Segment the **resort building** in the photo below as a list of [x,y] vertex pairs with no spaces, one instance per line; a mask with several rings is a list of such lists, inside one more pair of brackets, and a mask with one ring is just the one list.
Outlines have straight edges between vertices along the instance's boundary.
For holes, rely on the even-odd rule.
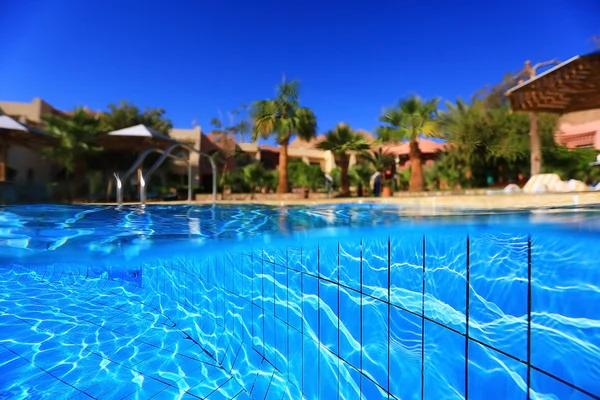
[[[12,144],[0,143],[1,146],[8,146],[7,153],[7,158],[10,162],[7,176],[9,180],[14,182],[19,185],[43,185],[52,181],[53,175],[57,172],[48,161],[43,158],[39,151],[17,144]],[[18,102],[0,101],[0,113],[11,117],[20,122],[39,127],[42,125],[42,116],[47,114],[56,115],[63,113],[39,98],[34,98],[31,103]]]
[[561,116],[555,136],[556,142],[569,148],[594,148],[600,151],[600,109],[575,112]]

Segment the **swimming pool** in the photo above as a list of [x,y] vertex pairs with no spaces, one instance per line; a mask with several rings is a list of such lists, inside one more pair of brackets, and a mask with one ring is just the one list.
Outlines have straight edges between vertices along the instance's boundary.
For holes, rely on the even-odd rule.
[[124,207],[50,206],[4,207],[0,216],[0,398],[44,398],[159,399],[182,398],[234,399],[374,399],[529,398],[544,399],[591,399],[600,397],[600,211],[575,211],[491,213],[473,211],[460,215],[428,216],[395,206],[363,204],[359,205],[300,207]]

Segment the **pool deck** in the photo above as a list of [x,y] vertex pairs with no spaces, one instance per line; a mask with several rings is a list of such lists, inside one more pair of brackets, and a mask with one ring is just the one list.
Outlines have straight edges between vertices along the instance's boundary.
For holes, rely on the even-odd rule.
[[[447,194],[443,192],[422,194],[406,195],[392,197],[334,198],[323,198],[305,199],[292,197],[276,198],[272,197],[252,200],[217,200],[217,204],[252,204],[277,206],[296,205],[343,204],[361,204],[366,203],[402,205],[412,208],[434,209],[441,208],[460,210],[464,209],[497,210],[503,210],[533,208],[547,208],[594,205],[600,205],[600,192],[553,193],[541,194],[525,194],[521,193],[515,194],[496,193],[490,194]],[[167,202],[160,201],[147,204],[173,205],[190,204],[186,201],[171,201]],[[210,198],[193,201],[192,204],[211,204]],[[95,203],[103,205],[113,205],[116,203]],[[135,205],[140,203],[123,203],[129,205]]]

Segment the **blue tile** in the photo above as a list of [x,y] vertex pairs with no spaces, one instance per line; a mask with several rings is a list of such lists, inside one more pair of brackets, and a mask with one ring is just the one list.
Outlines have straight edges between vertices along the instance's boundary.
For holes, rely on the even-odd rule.
[[424,365],[424,399],[463,399],[465,395],[465,338],[445,328],[428,321],[425,324],[424,342],[425,346],[424,352],[426,361]]
[[314,337],[315,340],[318,340],[318,284],[318,279],[309,275],[304,274],[302,278],[303,300],[302,309],[304,326],[302,332],[309,337]]
[[314,245],[310,246],[302,246],[302,271],[311,275],[317,276],[319,267],[319,262],[318,247]]
[[272,264],[264,261],[263,266],[263,278],[262,282],[263,298],[263,305],[265,312],[270,314],[275,315],[275,287],[274,272],[275,266]]
[[155,395],[152,399],[169,400],[188,400],[197,399],[197,397],[192,396],[186,393],[186,391],[178,388],[172,387],[168,387]]
[[423,268],[423,237],[416,235],[405,235],[395,238],[391,238],[390,247],[390,289],[391,297],[390,302],[403,308],[418,314],[422,314]]
[[357,241],[346,241],[340,242],[339,249],[339,259],[340,282],[341,284],[359,291],[361,290],[361,283],[360,279],[361,273],[361,265],[362,261],[361,257],[362,249],[361,243]]
[[274,371],[273,367],[265,361],[261,365],[261,371],[258,375],[251,392],[251,396],[254,398],[264,399],[266,395],[271,382]]
[[381,239],[377,240],[369,239],[363,240],[362,273],[362,289],[363,293],[385,301],[388,301],[389,289],[388,275],[389,267],[389,243],[387,239]]
[[426,242],[425,265],[425,315],[439,322],[464,333],[466,328],[466,274],[467,254],[466,250],[467,239],[466,235],[457,235],[451,236],[442,235],[427,237]]
[[339,266],[338,253],[338,243],[324,243],[319,246],[319,276],[325,279],[337,282],[339,281],[339,271],[338,264]]
[[343,361],[340,361],[339,378],[339,392],[340,398],[347,399],[360,399],[360,384],[361,376],[358,370]]
[[262,310],[257,306],[253,304],[252,313],[252,340],[253,348],[257,350],[261,355],[264,355],[264,314]]
[[288,262],[288,267],[292,270],[300,272],[302,271],[302,248],[295,246],[291,246],[287,248]]
[[288,370],[288,345],[289,341],[288,330],[288,326],[285,322],[275,318],[275,357],[274,364],[279,371],[287,378]]
[[275,337],[276,332],[275,329],[275,316],[269,313],[265,313],[264,320],[264,355],[271,363],[275,364],[276,360]]
[[362,365],[363,373],[368,374],[373,381],[386,390],[388,389],[388,342],[388,305],[380,301],[367,297],[363,295],[362,304]]
[[421,360],[422,356],[422,321],[421,317],[415,315],[392,306],[390,311],[390,394],[400,399],[410,399],[417,400],[421,398],[421,391],[422,379],[421,374],[422,364]]
[[280,246],[269,246],[263,250],[263,256],[264,260],[268,262],[282,267],[287,268],[288,263],[287,256],[287,248]]
[[263,310],[263,272],[262,253],[254,251],[252,259],[252,300],[254,304]]
[[310,338],[304,337],[303,342],[303,392],[308,399],[317,399],[319,395],[318,389],[319,391],[318,385],[314,383],[319,381],[319,369],[314,367],[319,358],[319,348],[317,343]]
[[287,379],[282,375],[276,371],[273,375],[266,395],[264,400],[281,400],[286,392],[287,387],[288,383]]
[[361,295],[353,290],[340,287],[339,292],[340,299],[339,306],[340,329],[339,332],[339,353],[341,357],[357,369],[360,369],[361,335]]
[[[318,390],[320,399],[339,399],[339,364],[341,361],[330,352],[323,348],[320,349],[318,362],[319,364],[318,370],[319,376],[319,386]],[[314,381],[309,383],[314,385]]]
[[252,266],[253,268],[252,260],[250,256],[244,255],[242,258],[242,273],[241,277],[242,279],[241,285],[242,283],[242,291],[241,293],[243,298],[249,301],[253,300],[252,299],[252,279],[253,271]]
[[301,273],[290,270],[288,270],[288,315],[287,319],[289,324],[298,330],[302,331],[303,320],[302,311],[302,278]]
[[[589,396],[542,373],[532,369],[531,374],[531,398],[565,399],[574,400],[589,400],[591,396]],[[597,382],[592,393],[597,394],[598,392]]]
[[[531,361],[535,366],[600,397],[600,358],[598,354],[600,346],[600,319],[597,305],[600,301],[600,270],[597,265],[600,258],[600,249],[597,236],[580,234],[566,235],[560,232],[542,234],[532,236],[531,262],[532,276],[532,310]],[[540,379],[540,393],[567,393],[567,390],[559,387],[546,389],[546,380]],[[581,398],[575,393],[572,398]]]
[[207,399],[212,400],[229,400],[235,398],[239,393],[243,391],[242,386],[234,379],[229,379],[228,381],[208,396]]
[[361,392],[362,394],[361,399],[384,399],[388,397],[387,392],[377,385],[375,382],[363,375],[361,375]]
[[338,290],[339,286],[325,281],[320,281],[320,291],[319,312],[320,316],[319,337],[321,344],[334,354],[338,355],[338,340],[339,336],[338,331],[339,320],[338,315],[339,315],[338,298],[339,297]]
[[288,312],[288,271],[285,267],[275,266],[274,270],[275,284],[275,314],[277,318],[286,322],[287,322]]
[[526,236],[519,237],[503,234],[491,235],[471,235],[470,242],[470,336],[482,342],[506,352],[520,359],[527,359],[527,310],[528,240]]
[[214,375],[209,379],[203,381],[189,390],[188,389],[188,393],[201,398],[205,398],[219,388],[227,383],[232,378],[224,374],[217,374],[219,375]]
[[288,379],[292,384],[301,389],[302,387],[303,361],[303,339],[301,333],[290,327],[288,327],[289,350],[288,359],[287,357],[289,373]]
[[476,398],[487,398],[492,393],[495,398],[502,399],[513,399],[518,400],[527,398],[526,382],[527,366],[524,364],[474,342],[469,342],[469,397]]

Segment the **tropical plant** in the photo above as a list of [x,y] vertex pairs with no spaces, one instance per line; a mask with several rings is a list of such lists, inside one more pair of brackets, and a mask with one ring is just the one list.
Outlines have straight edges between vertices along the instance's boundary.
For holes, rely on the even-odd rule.
[[[440,121],[443,128],[445,139],[451,144],[445,153],[451,153],[454,167],[464,167],[469,178],[465,184],[483,186],[487,185],[487,176],[497,176],[498,179],[506,181],[512,180],[519,174],[525,174],[529,167],[530,155],[529,132],[529,115],[522,113],[511,113],[507,104],[490,104],[486,101],[476,99],[470,104],[459,99],[454,103],[447,103],[447,111],[440,114]],[[539,114],[539,130],[543,147],[554,146],[554,132],[556,124],[556,117],[548,114]]]
[[142,124],[163,134],[167,135],[173,126],[171,121],[165,115],[165,110],[161,108],[145,108],[141,110],[135,105],[124,100],[119,104],[108,104],[109,111],[100,114],[100,119],[101,129],[106,132],[125,128],[137,125]]
[[424,168],[424,174],[426,183],[428,190],[455,189],[470,187],[471,185],[469,166],[465,163],[461,153],[454,148],[451,148],[442,153],[438,160]]
[[245,193],[249,191],[250,187],[247,182],[244,173],[243,169],[236,169],[227,174],[225,178],[219,181],[219,188],[223,193],[223,187],[227,187],[229,189],[234,193]]
[[251,199],[254,199],[254,195],[257,189],[261,187],[264,187],[267,179],[267,172],[264,168],[263,165],[257,162],[248,165],[243,168],[243,175],[246,182],[250,186]]
[[357,187],[357,195],[361,197],[364,195],[364,188],[367,187],[368,188],[370,183],[370,179],[374,173],[374,169],[370,165],[365,162],[359,162],[354,165],[350,168],[348,173],[350,182],[353,185]]
[[239,113],[238,109],[229,114],[230,122],[227,127],[221,118],[216,117],[211,119],[211,124],[213,127],[212,133],[216,143],[219,147],[219,151],[215,152],[213,159],[221,164],[222,168],[221,169],[222,196],[224,196],[229,167],[233,159],[237,156],[241,156],[235,141],[235,136],[240,130],[245,130],[246,128],[242,121],[236,123],[235,118]]
[[59,144],[54,146],[42,149],[42,155],[65,169],[67,179],[75,172],[76,192],[85,179],[85,164],[86,156],[101,150],[95,143],[101,134],[100,125],[97,118],[89,115],[84,108],[77,108],[70,116],[64,115],[56,115],[50,114],[43,116],[46,131],[58,139]]
[[430,101],[422,101],[418,96],[412,96],[405,100],[401,100],[396,108],[391,108],[384,111],[379,120],[386,124],[378,129],[377,133],[380,141],[385,142],[391,141],[396,142],[409,140],[409,156],[411,164],[411,177],[409,185],[409,191],[422,191],[424,187],[423,174],[423,159],[418,140],[420,136],[433,137],[442,137],[437,118],[437,109],[438,99],[434,99]]
[[253,120],[252,139],[256,142],[260,137],[265,138],[273,137],[280,147],[279,164],[279,179],[277,193],[288,193],[288,145],[293,134],[304,140],[309,140],[316,135],[316,118],[313,112],[308,108],[300,107],[299,98],[299,85],[297,81],[288,82],[284,80],[278,87],[278,93],[275,99],[256,101],[252,106],[251,113]]
[[[506,91],[524,81],[534,79],[537,75],[540,69],[560,64],[560,60],[549,60],[532,65],[530,61],[526,61],[523,69],[515,73],[509,73],[505,75],[501,83],[489,88],[482,89],[477,93],[476,98],[485,101],[486,105],[491,107],[495,107],[507,105]],[[541,121],[539,120],[538,113],[530,112],[528,114],[529,131],[528,142],[529,142],[530,168],[531,175],[539,174],[542,167]]]
[[289,171],[289,182],[292,187],[297,187],[308,188],[313,191],[315,191],[324,184],[324,175],[319,165],[309,165],[300,160],[294,160],[289,163],[288,169]]
[[267,172],[265,178],[265,188],[267,192],[275,192],[277,188],[279,171],[277,170],[267,170]]
[[336,164],[340,169],[341,177],[340,196],[350,196],[350,184],[348,172],[350,157],[350,152],[354,152],[360,155],[370,149],[370,146],[363,135],[356,133],[348,126],[344,124],[339,124],[335,129],[328,132],[324,140],[317,144],[317,148],[322,150],[331,151],[334,156]]
[[563,180],[576,179],[588,183],[595,183],[600,181],[600,168],[590,168],[589,163],[595,161],[600,152],[594,149],[589,148],[573,149],[569,149],[563,146],[554,145],[543,148],[543,156],[545,160],[543,172],[550,173],[557,173]]
[[382,184],[390,185],[394,182],[387,182],[385,178],[385,171],[393,167],[395,163],[395,159],[393,155],[389,153],[385,152],[380,148],[379,151],[363,154],[361,157],[367,164],[371,166],[373,170],[378,172],[381,174],[380,177]]
[[331,176],[332,180],[331,184],[332,186],[332,190],[340,187],[341,181],[341,175],[340,168],[336,166],[337,167],[332,168],[329,174]]

